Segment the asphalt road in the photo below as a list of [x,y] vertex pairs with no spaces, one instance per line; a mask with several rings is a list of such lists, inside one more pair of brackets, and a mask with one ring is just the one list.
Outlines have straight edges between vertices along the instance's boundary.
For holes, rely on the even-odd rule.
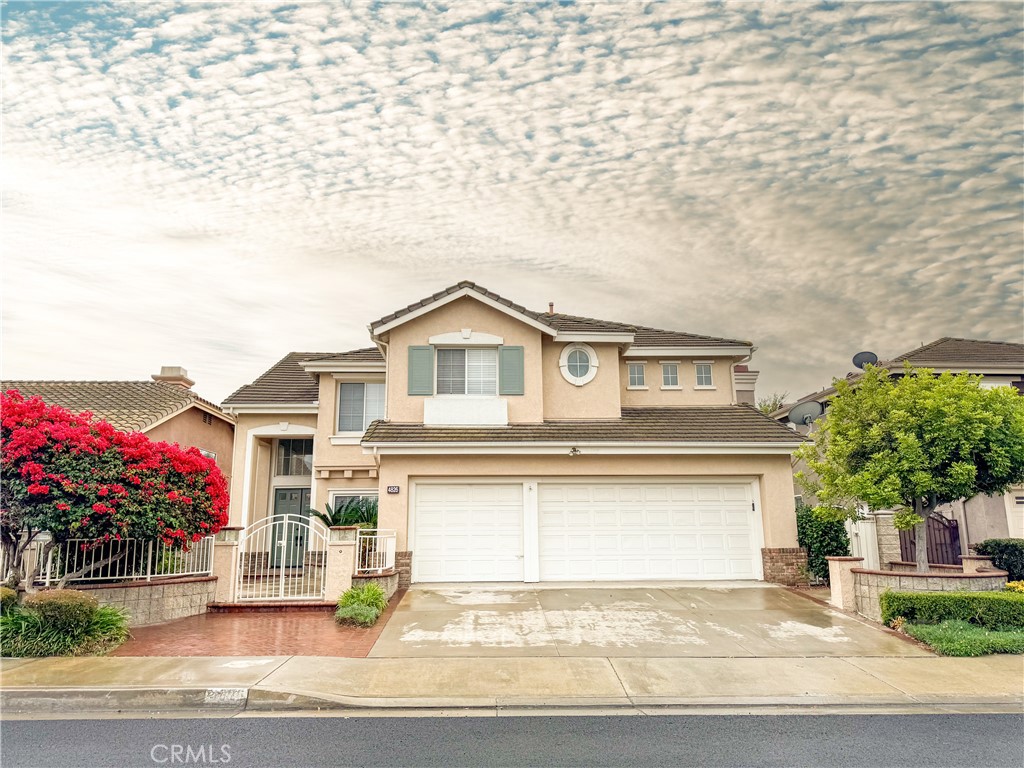
[[1016,715],[722,716],[426,718],[269,718],[122,720],[11,721],[0,724],[0,763],[6,768],[65,766],[104,767],[202,765],[270,767],[333,766],[756,766],[899,766],[1017,768],[1024,764],[1024,717]]

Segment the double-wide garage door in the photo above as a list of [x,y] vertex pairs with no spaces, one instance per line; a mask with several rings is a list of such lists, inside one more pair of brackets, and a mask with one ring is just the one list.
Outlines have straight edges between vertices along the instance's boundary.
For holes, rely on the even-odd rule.
[[[687,482],[557,483],[420,483],[416,487],[413,527],[413,580],[422,582],[523,581],[532,573],[541,580],[748,579],[759,578],[760,519],[754,508],[750,480],[707,483]],[[527,499],[526,487],[536,487],[536,502]]]

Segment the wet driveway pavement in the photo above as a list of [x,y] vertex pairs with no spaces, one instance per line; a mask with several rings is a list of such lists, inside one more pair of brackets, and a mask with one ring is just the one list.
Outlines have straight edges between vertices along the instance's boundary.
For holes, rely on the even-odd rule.
[[929,652],[908,641],[786,589],[758,583],[723,582],[683,585],[536,586],[476,585],[436,585],[430,588],[414,587],[403,598],[368,656],[373,657],[513,656],[634,657],[788,657],[931,656]]

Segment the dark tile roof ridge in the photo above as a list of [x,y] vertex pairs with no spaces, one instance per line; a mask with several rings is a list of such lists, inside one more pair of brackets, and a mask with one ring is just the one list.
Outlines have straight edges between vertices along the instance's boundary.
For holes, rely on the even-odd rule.
[[230,404],[238,396],[247,390],[265,381],[281,366],[290,361],[299,362],[308,359],[314,359],[318,357],[331,355],[333,353],[311,352],[290,352],[277,361],[251,382],[240,387],[223,400],[223,404]]

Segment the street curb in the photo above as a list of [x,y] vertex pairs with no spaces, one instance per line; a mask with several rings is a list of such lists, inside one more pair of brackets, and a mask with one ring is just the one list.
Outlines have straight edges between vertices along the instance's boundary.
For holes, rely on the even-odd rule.
[[588,698],[518,699],[506,696],[455,699],[435,698],[384,698],[339,696],[330,698],[304,693],[253,687],[229,687],[225,688],[8,688],[0,689],[0,708],[9,715],[76,715],[121,713],[142,715],[183,712],[236,713],[269,713],[391,711],[519,712],[608,711],[678,710],[692,712],[733,714],[738,710],[769,713],[778,711],[814,713],[819,710],[884,712],[894,710],[935,711],[950,707],[1013,708],[1019,711],[1024,702],[1023,696],[976,696],[922,701],[909,698],[874,699],[850,697],[821,696],[736,698],[730,697],[711,697],[680,699],[654,697]]
[[0,709],[6,712],[45,714],[136,711],[141,712],[192,710],[222,711],[244,709],[248,695],[248,689],[243,687],[213,688],[73,688],[65,689],[43,688],[0,688]]

